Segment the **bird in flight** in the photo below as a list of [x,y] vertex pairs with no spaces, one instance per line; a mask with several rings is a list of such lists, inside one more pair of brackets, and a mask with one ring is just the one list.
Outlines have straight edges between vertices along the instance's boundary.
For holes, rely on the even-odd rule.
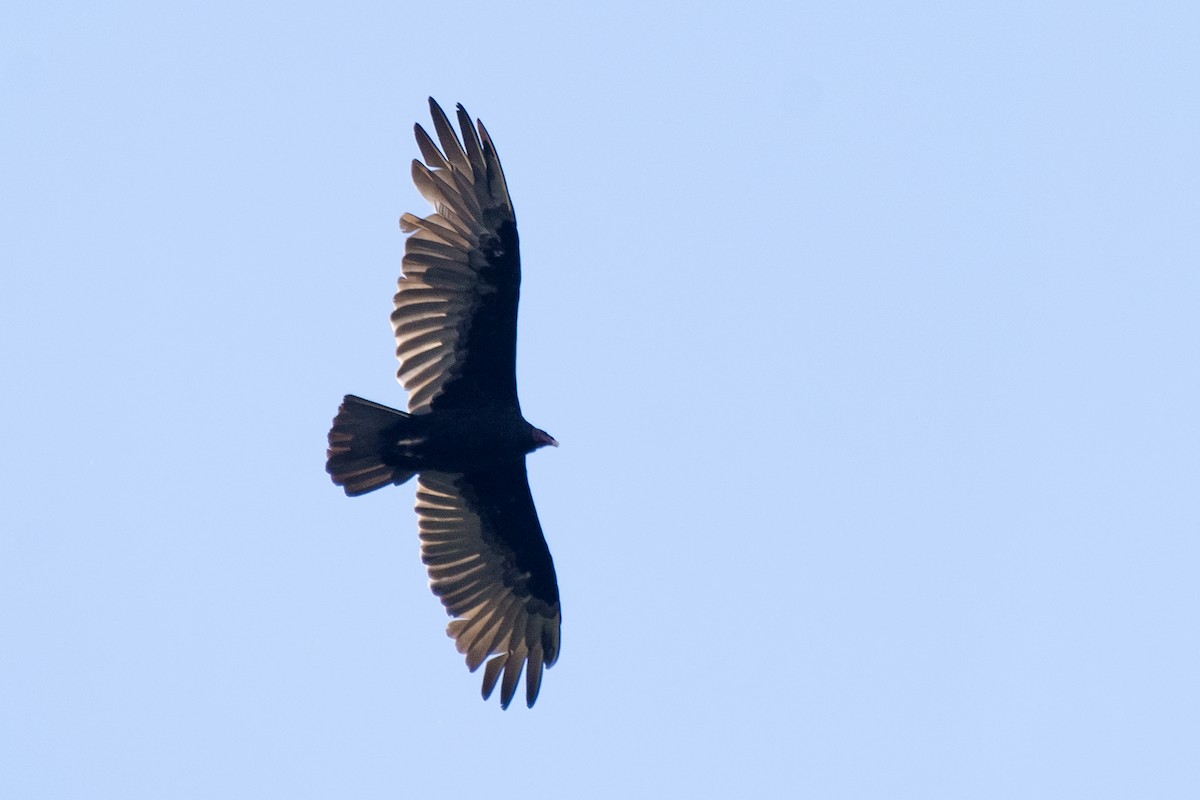
[[552,666],[559,655],[561,612],[555,571],[528,485],[525,456],[556,440],[524,419],[517,396],[515,365],[520,266],[516,220],[501,165],[491,138],[481,121],[475,125],[461,104],[456,107],[461,139],[440,106],[430,97],[429,104],[438,143],[418,124],[413,127],[422,158],[412,162],[412,181],[435,211],[424,218],[405,212],[399,224],[408,237],[391,318],[399,363],[398,380],[408,392],[408,413],[350,395],[344,398],[328,436],[327,472],[349,497],[417,478],[416,508],[423,563],[427,566],[431,588],[452,618],[447,630],[472,672],[484,665],[482,696],[488,699],[499,681],[501,707],[508,708],[524,669],[526,705],[532,707],[538,695],[544,668]]

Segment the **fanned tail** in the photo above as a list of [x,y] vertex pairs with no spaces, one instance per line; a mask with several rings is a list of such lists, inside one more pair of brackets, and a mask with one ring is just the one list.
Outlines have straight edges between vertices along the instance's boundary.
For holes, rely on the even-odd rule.
[[327,471],[336,485],[342,486],[347,496],[358,496],[390,484],[399,485],[410,479],[418,471],[406,467],[394,443],[403,436],[409,414],[348,394],[343,400],[328,436]]

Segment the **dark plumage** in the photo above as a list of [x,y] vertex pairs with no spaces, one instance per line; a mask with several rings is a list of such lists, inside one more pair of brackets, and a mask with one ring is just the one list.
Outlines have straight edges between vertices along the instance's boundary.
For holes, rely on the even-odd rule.
[[481,121],[477,131],[461,105],[456,108],[462,140],[432,97],[429,104],[440,149],[418,124],[414,131],[425,163],[413,160],[413,181],[436,212],[424,218],[405,213],[400,222],[408,237],[392,320],[400,363],[398,378],[409,393],[408,414],[352,395],[345,397],[328,436],[327,471],[348,496],[356,496],[418,476],[417,502],[422,558],[428,569],[432,589],[453,619],[447,630],[473,672],[484,662],[483,697],[488,698],[499,680],[502,706],[507,709],[526,664],[526,704],[532,706],[538,695],[543,669],[554,664],[559,652],[561,614],[554,566],[538,520],[526,476],[525,454],[557,441],[522,418],[516,390],[515,355],[520,266],[515,216],[495,148]]

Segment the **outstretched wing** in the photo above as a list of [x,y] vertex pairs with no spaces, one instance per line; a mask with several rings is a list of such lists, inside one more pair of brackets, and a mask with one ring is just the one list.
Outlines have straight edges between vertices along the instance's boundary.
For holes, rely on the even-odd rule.
[[454,620],[446,628],[472,672],[485,662],[482,693],[488,699],[501,675],[501,706],[507,709],[526,663],[526,702],[531,708],[538,695],[543,669],[554,664],[559,653],[561,614],[555,571],[529,491],[524,458],[491,470],[467,473],[421,472],[415,505],[419,518],[422,559],[427,566],[433,590]]
[[520,278],[519,248],[515,217],[500,163],[488,132],[479,121],[477,133],[462,105],[456,107],[462,142],[437,102],[430,98],[430,109],[441,150],[419,124],[414,131],[425,163],[413,160],[412,177],[417,188],[436,211],[423,219],[407,212],[401,219],[401,229],[412,234],[408,239],[392,320],[400,363],[398,378],[409,394],[409,412],[447,408],[518,408],[515,371],[516,328]]

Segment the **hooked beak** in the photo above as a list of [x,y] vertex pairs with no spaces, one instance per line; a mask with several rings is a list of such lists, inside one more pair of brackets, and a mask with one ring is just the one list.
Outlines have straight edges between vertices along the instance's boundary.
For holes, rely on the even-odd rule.
[[550,445],[551,446],[558,447],[559,443],[551,436],[543,430],[535,428],[533,432],[533,440],[540,446]]

